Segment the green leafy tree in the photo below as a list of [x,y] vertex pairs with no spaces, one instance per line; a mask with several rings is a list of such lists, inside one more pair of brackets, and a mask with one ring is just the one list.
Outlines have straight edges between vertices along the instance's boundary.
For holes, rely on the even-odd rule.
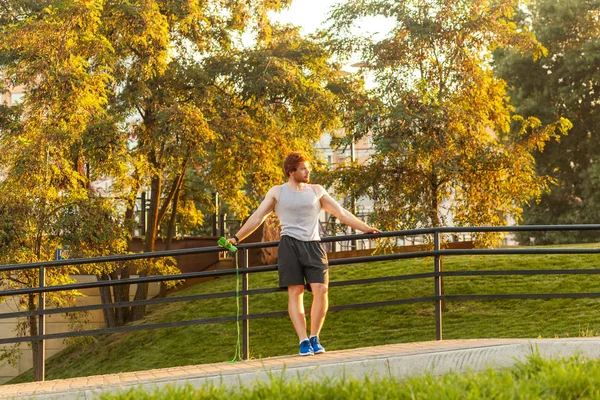
[[[150,205],[144,251],[153,251],[157,236],[173,238],[178,217],[180,229],[191,229],[189,222],[202,216],[196,207],[198,191],[190,190],[189,178],[200,177],[241,217],[248,214],[271,184],[279,180],[282,155],[293,149],[310,149],[323,130],[340,123],[336,116],[338,100],[329,85],[338,78],[337,65],[330,62],[330,55],[316,39],[301,38],[295,28],[271,26],[266,13],[288,5],[289,1],[217,1],[184,3],[177,1],[51,1],[40,3],[16,0],[8,3],[0,19],[4,24],[0,58],[4,76],[14,85],[21,84],[28,87],[17,133],[8,136],[5,144],[17,158],[33,133],[53,157],[54,174],[70,183],[55,192],[56,198],[76,211],[66,216],[60,213],[51,221],[63,227],[62,234],[74,242],[81,256],[121,250],[134,216],[135,201],[141,190],[148,190]],[[172,263],[153,262],[135,266],[107,265],[90,270],[103,280],[122,279],[136,272],[143,275],[173,272]],[[136,307],[112,318],[108,312],[106,324],[120,324],[143,317],[145,307]],[[83,226],[87,218],[98,218],[99,223],[113,223],[117,229],[114,235],[94,235],[94,230]],[[109,204],[94,196],[94,180],[112,178]],[[129,288],[103,294],[103,301],[123,301]],[[242,33],[253,31],[257,44],[250,49],[241,45]],[[148,285],[139,285],[135,297],[139,300],[147,298]],[[21,164],[38,172],[44,169],[27,161]],[[121,218],[114,212],[126,210]],[[7,161],[6,169],[16,168]]]
[[[58,222],[77,203],[87,201],[90,183],[82,169],[83,159],[82,141],[91,122],[103,116],[107,100],[104,89],[110,83],[110,76],[102,61],[108,50],[107,43],[93,34],[99,27],[100,8],[97,3],[83,2],[59,3],[58,7],[49,6],[41,10],[38,4],[26,2],[9,2],[2,19],[5,23],[0,44],[3,77],[9,86],[28,84],[23,104],[10,110],[4,109],[0,138],[2,177],[0,184],[0,213],[3,226],[2,263],[16,263],[46,261],[54,258],[54,250],[62,244]],[[38,271],[15,271],[2,274],[3,286],[9,288],[39,286]],[[52,285],[70,282],[74,268],[52,268],[47,271],[47,284]],[[62,306],[72,300],[77,292],[48,294],[48,303]],[[35,317],[28,317],[19,327],[20,332],[34,335],[38,333]],[[20,303],[27,311],[39,308],[37,297],[29,295],[21,298]],[[33,366],[38,367],[38,346],[33,346]],[[41,15],[31,15],[29,5],[39,11]]]
[[[325,87],[334,67],[327,62],[328,53],[312,41],[301,39],[296,29],[259,26],[256,45],[251,50],[238,45],[228,36],[235,33],[241,34],[247,26],[247,20],[240,17],[248,12],[252,20],[261,21],[267,4],[258,1],[255,7],[230,2],[222,5],[231,12],[213,14],[208,4],[196,11],[214,21],[203,35],[182,29],[188,10],[179,15],[163,4],[152,12],[152,22],[164,20],[164,26],[155,26],[155,34],[166,50],[168,43],[175,55],[157,51],[156,44],[147,41],[149,56],[140,57],[140,51],[132,52],[126,47],[113,69],[123,74],[115,76],[122,90],[115,97],[115,101],[127,110],[126,114],[138,116],[130,124],[135,140],[130,151],[132,158],[139,161],[133,168],[137,184],[130,193],[130,210],[139,188],[149,186],[149,208],[144,250],[152,252],[157,236],[162,235],[171,241],[182,191],[190,172],[201,175],[242,218],[279,174],[281,156],[292,148],[309,148],[323,130],[335,122],[335,96]],[[136,300],[147,298],[148,285],[138,285]],[[144,313],[144,306],[132,310],[132,319],[140,319]],[[115,30],[126,29],[130,17],[115,24]],[[159,233],[160,225],[167,221],[167,230]],[[119,34],[111,31],[120,40],[130,32]],[[221,15],[228,15],[236,20],[223,19]],[[150,271],[141,270],[140,275],[145,276]],[[138,75],[147,69],[152,73]],[[268,7],[281,6],[274,3]],[[221,23],[221,29],[214,28]]]
[[[499,51],[496,57],[495,69],[502,78],[508,82],[508,92],[518,113],[537,116],[543,123],[550,123],[562,115],[573,122],[573,129],[558,143],[549,143],[543,152],[534,152],[538,173],[550,176],[557,182],[552,191],[543,195],[540,202],[527,206],[522,214],[526,224],[569,224],[596,223],[600,214],[598,199],[598,169],[596,165],[600,148],[597,132],[600,122],[598,108],[600,101],[600,79],[599,70],[600,38],[599,1],[577,0],[567,2],[555,0],[536,0],[520,13],[520,25],[529,26],[539,40],[548,50],[548,55],[535,64],[528,54],[523,55],[508,51]],[[574,232],[569,235],[539,232],[520,236],[522,243],[529,243],[530,237],[534,238],[536,243],[559,243],[598,240],[599,234],[595,232]]]
[[[492,51],[499,47],[509,47],[521,52],[529,51],[535,60],[546,52],[530,31],[517,28],[513,20],[514,10],[519,2],[510,0],[450,0],[404,1],[373,0],[343,3],[332,12],[330,35],[339,55],[357,54],[362,61],[362,69],[376,84],[370,95],[350,117],[353,122],[349,133],[354,139],[370,132],[376,153],[366,165],[344,165],[338,172],[337,191],[370,196],[375,202],[375,218],[384,230],[444,225],[451,222],[457,225],[504,225],[509,215],[519,220],[522,205],[549,189],[550,179],[536,173],[532,151],[542,148],[552,138],[557,138],[569,128],[569,122],[559,118],[543,126],[537,118],[514,115],[506,91],[505,82],[495,77],[490,67]],[[364,17],[386,17],[395,23],[392,29],[384,38],[354,37],[352,29]]]

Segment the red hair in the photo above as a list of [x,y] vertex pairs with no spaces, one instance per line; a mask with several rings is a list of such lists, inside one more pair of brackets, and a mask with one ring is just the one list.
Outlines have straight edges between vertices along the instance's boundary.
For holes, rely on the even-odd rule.
[[292,152],[286,157],[283,166],[284,173],[287,179],[292,172],[296,171],[299,164],[303,162],[309,161],[309,157],[305,153],[299,152]]

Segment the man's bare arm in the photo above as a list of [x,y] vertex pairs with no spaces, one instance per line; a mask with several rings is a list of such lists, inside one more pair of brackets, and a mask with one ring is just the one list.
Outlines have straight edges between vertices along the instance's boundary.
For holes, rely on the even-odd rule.
[[[264,221],[274,210],[277,200],[276,193],[277,195],[279,187],[275,187],[271,188],[258,208],[248,219],[246,222],[235,235],[241,241],[247,237],[259,227]],[[233,238],[228,238],[227,243],[233,242],[237,244],[236,240]]]
[[382,231],[370,226],[356,217],[349,211],[340,206],[338,202],[333,199],[321,186],[318,186],[321,196],[321,205],[322,209],[332,214],[343,223],[355,229],[357,229],[365,233],[378,233]]

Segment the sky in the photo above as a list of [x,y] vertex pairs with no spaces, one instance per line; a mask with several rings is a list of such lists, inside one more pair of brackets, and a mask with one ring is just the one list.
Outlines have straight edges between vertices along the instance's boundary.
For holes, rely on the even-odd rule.
[[[348,1],[346,0],[293,0],[292,5],[287,9],[279,13],[271,13],[273,20],[283,23],[289,23],[301,26],[304,33],[308,34],[314,32],[317,28],[321,27],[328,17],[332,6]],[[357,32],[365,33],[386,32],[392,27],[392,23],[384,18],[373,18],[363,19]]]
[[[271,19],[283,24],[288,23],[302,27],[302,34],[310,34],[321,28],[329,16],[332,6],[348,1],[346,0],[293,0],[290,7],[278,13],[271,13]],[[369,18],[361,20],[358,28],[352,31],[356,34],[376,34],[375,37],[381,37],[392,28],[393,22],[382,17],[377,18]],[[361,61],[356,59],[352,59],[349,64],[343,67],[343,70],[353,73],[357,71],[357,68],[352,67],[352,64]],[[368,82],[368,87],[372,84]]]
[[340,2],[340,0],[294,0],[289,8],[279,13],[273,13],[272,18],[281,23],[289,23],[303,27],[303,33],[311,33],[321,26],[326,19],[332,6]]

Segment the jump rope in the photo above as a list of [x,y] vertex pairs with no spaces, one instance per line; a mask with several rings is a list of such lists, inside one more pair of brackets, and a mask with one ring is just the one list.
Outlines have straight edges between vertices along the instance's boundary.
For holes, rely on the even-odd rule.
[[222,237],[217,241],[218,245],[226,249],[231,252],[235,255],[236,287],[236,320],[237,338],[235,347],[235,351],[233,359],[227,362],[234,363],[232,362],[242,361],[241,341],[240,318],[240,295],[239,297],[240,285],[239,272],[237,247],[230,243],[226,244],[226,238]]

